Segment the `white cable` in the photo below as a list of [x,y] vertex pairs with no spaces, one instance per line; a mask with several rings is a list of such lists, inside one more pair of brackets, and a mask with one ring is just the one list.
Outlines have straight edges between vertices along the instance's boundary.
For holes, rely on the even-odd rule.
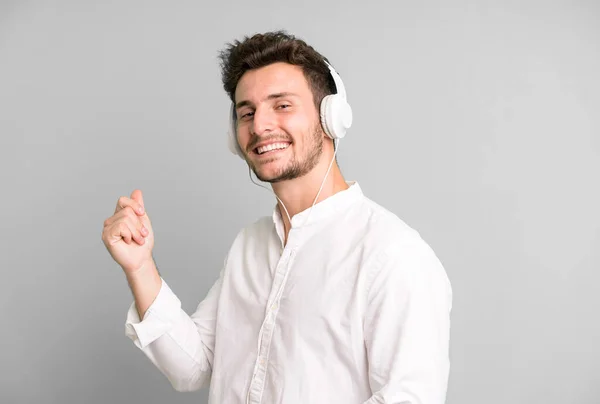
[[[334,162],[338,147],[339,147],[339,139],[335,139],[334,140],[334,153],[327,171],[324,178],[322,182],[319,190],[314,200],[306,220],[304,222],[303,227],[307,222],[308,224],[308,219],[309,219],[312,212],[312,210],[323,188],[325,182]],[[291,221],[290,224],[291,226]],[[337,140],[337,144],[336,141]]]
[[283,207],[287,216],[291,227],[291,219],[287,210],[285,206],[278,196],[276,195],[272,189],[268,189],[268,188],[255,182],[252,177],[251,173],[251,169],[249,164],[248,163],[249,175],[249,176],[251,180],[254,184],[259,186],[273,193]]

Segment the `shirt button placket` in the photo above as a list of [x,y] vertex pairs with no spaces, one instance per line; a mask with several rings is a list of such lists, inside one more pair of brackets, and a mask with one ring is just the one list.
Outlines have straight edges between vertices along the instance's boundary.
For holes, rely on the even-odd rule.
[[250,385],[250,404],[260,404],[261,399],[266,377],[267,358],[269,351],[276,319],[277,311],[279,304],[279,298],[278,293],[281,287],[286,287],[282,284],[286,278],[286,274],[289,270],[292,253],[283,254],[278,264],[268,302],[267,307],[266,318],[263,325],[262,338],[257,358],[256,371]]

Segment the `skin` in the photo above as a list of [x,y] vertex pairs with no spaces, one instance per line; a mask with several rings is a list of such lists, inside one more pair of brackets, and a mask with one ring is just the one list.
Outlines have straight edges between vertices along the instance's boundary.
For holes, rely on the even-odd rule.
[[[245,159],[258,178],[272,184],[273,191],[284,204],[290,217],[311,207],[334,155],[333,142],[323,131],[320,123],[319,112],[314,103],[311,89],[300,67],[284,63],[275,63],[264,67],[246,72],[238,83],[235,95],[236,102],[238,142],[245,155]],[[123,196],[119,198],[113,215],[105,220],[101,238],[111,256],[122,268],[134,297],[138,313],[141,319],[158,294],[162,281],[152,256],[154,237],[152,226],[144,205],[142,191],[136,188],[129,197]],[[338,192],[348,188],[335,160],[316,202],[322,201]],[[290,144],[286,149],[260,155],[255,152],[255,147],[270,142],[286,142]],[[280,201],[279,207],[285,228],[285,243],[290,229],[290,223]]]

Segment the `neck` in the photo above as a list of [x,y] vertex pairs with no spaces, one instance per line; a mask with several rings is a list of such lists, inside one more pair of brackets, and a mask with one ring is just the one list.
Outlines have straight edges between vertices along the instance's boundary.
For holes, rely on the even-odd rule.
[[[278,206],[284,223],[285,233],[285,241],[286,243],[291,224],[286,211],[286,208],[290,218],[303,211],[312,207],[313,203],[317,204],[322,201],[339,192],[348,188],[348,186],[335,160],[324,182],[323,181],[333,157],[333,152],[330,153],[324,153],[318,164],[307,174],[301,177],[291,180],[273,184],[272,185],[273,190],[279,199]],[[315,198],[323,182],[323,185],[318,197],[315,202]],[[282,205],[281,202],[285,205],[285,209]]]

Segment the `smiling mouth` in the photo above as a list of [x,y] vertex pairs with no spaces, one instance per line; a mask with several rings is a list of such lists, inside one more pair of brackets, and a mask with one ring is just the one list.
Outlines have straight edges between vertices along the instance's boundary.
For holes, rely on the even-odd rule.
[[259,147],[254,149],[254,152],[259,155],[264,155],[287,149],[290,145],[290,143],[284,142],[277,142],[279,143],[274,143],[264,146]]

